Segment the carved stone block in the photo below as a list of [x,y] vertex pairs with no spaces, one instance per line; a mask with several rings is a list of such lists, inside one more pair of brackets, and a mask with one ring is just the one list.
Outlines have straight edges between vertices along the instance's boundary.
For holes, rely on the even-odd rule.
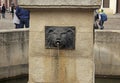
[[75,49],[75,27],[73,26],[46,26],[45,29],[45,47],[48,48],[52,48],[67,49]]

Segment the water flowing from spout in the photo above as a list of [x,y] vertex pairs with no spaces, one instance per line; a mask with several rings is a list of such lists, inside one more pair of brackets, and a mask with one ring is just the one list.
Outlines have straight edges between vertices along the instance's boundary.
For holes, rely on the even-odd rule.
[[57,44],[57,55],[55,57],[55,68],[56,66],[55,71],[55,77],[56,83],[58,83],[59,79],[59,45],[60,45],[58,41]]
[[58,41],[57,43],[57,49],[58,53],[57,56],[59,56],[59,47],[60,43]]
[[50,56],[52,56],[51,49],[51,47],[49,47],[50,49]]

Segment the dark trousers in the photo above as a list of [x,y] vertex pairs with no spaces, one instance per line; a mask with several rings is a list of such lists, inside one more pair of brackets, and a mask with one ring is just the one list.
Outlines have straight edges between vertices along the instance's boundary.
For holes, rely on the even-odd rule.
[[99,25],[100,25],[100,29],[104,29],[104,25],[103,27],[104,23],[104,21],[100,20]]
[[20,28],[20,24],[16,24],[15,22],[15,27],[16,29]]
[[20,28],[24,28],[25,25],[25,28],[29,28],[29,19],[20,19]]
[[5,14],[6,13],[2,12],[2,18],[5,18]]

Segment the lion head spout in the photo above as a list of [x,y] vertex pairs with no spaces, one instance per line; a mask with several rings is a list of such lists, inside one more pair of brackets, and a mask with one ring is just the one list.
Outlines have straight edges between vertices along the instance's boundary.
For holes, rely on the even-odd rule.
[[46,43],[45,41],[46,45],[46,48],[55,48],[59,47],[61,49],[74,49],[75,47],[74,43],[75,45],[75,28],[73,27],[60,27],[50,26],[46,26],[45,36],[46,38],[45,39]]

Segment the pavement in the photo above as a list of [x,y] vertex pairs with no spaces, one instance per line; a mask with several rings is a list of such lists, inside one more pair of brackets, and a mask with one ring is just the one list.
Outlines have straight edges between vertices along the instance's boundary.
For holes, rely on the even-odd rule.
[[120,14],[115,14],[113,15],[108,15],[108,19],[104,24],[104,30],[120,30]]
[[15,29],[15,25],[14,25],[11,13],[6,13],[6,18],[4,20],[1,16],[1,13],[0,16],[0,30],[6,30],[11,29]]
[[[108,15],[108,19],[104,24],[104,29],[102,30],[120,30],[120,14],[117,14],[113,15]],[[6,18],[4,19],[0,18],[0,30],[6,30],[11,29],[15,29],[15,25],[13,23],[12,15],[10,13],[6,13]]]

